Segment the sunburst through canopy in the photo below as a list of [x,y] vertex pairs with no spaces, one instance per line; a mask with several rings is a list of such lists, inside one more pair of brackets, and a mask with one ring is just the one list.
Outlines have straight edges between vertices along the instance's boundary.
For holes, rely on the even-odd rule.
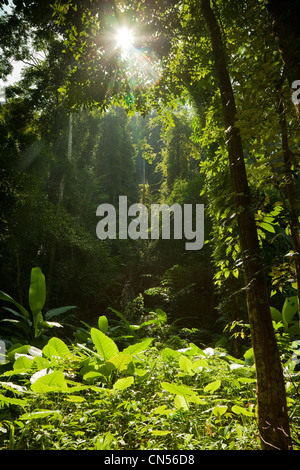
[[132,30],[125,26],[122,27],[117,30],[116,35],[116,39],[117,47],[121,49],[125,54],[127,52],[133,47],[134,43],[134,34]]

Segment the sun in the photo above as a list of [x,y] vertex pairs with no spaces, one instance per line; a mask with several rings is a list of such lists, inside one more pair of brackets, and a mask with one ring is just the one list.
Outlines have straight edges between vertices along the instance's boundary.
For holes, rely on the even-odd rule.
[[134,34],[132,30],[125,26],[122,26],[116,33],[116,37],[117,47],[121,49],[123,52],[127,52],[133,47],[134,41]]

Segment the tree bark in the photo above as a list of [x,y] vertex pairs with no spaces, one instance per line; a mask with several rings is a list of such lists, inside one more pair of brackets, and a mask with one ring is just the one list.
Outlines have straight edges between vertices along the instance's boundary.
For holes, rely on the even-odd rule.
[[210,33],[216,73],[220,88],[227,142],[231,179],[235,196],[236,212],[239,234],[240,245],[243,259],[248,315],[256,369],[258,417],[258,428],[263,449],[291,450],[292,446],[289,427],[284,379],[281,363],[271,317],[268,291],[260,251],[254,212],[251,206],[251,199],[244,158],[242,142],[239,129],[235,124],[236,118],[236,105],[227,65],[220,28],[210,4],[210,0],[201,0],[202,12]]
[[[300,29],[299,25],[300,11],[300,4],[299,0],[265,0],[266,6],[269,13],[272,24],[273,30],[277,40],[280,53],[285,67],[287,79],[292,93],[294,89],[292,85],[295,81],[300,80]],[[294,103],[295,110],[299,124],[300,126],[300,103]]]

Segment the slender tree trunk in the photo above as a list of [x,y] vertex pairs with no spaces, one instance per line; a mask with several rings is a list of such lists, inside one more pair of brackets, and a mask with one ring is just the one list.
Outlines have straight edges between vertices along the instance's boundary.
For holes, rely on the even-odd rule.
[[[50,300],[52,289],[53,281],[55,266],[56,253],[57,247],[57,242],[56,238],[54,238],[51,245],[50,250],[49,259],[47,280],[46,285],[47,292],[46,297],[46,308],[48,309],[50,304]],[[67,157],[70,162],[72,158],[73,134],[73,116],[70,112],[69,119],[68,140],[68,144]],[[61,206],[63,202],[66,182],[66,173],[64,172],[61,179],[59,189],[58,200],[56,210],[58,211]]]
[[[266,6],[269,13],[272,24],[273,30],[277,40],[280,53],[285,67],[287,79],[292,93],[294,88],[292,86],[295,81],[300,80],[300,28],[299,24],[300,18],[300,4],[299,0],[265,0]],[[300,103],[294,103],[295,110],[300,126]]]
[[243,258],[248,314],[256,369],[257,387],[258,421],[258,428],[263,449],[275,449],[288,450],[292,449],[289,426],[284,379],[277,344],[270,313],[269,296],[262,263],[253,208],[251,206],[251,201],[244,159],[242,142],[239,130],[235,125],[236,115],[236,106],[226,61],[220,29],[209,0],[201,0],[202,11],[210,33],[216,73],[220,88],[223,110],[226,133],[231,177],[235,198],[240,245]]

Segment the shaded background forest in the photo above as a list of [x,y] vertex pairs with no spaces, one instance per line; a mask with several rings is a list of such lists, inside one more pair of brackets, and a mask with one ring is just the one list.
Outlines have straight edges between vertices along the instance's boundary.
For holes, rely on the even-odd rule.
[[[54,115],[38,116],[38,122],[30,115],[31,107],[24,109],[21,122],[20,115],[22,100],[13,99],[10,103],[2,106],[3,115],[10,106],[15,106],[16,116],[9,116],[9,121],[2,125],[1,133],[5,140],[5,167],[2,182],[2,290],[13,293],[20,303],[26,301],[30,271],[33,266],[40,266],[46,277],[49,308],[65,305],[77,305],[80,320],[89,321],[96,317],[108,307],[125,310],[133,303],[138,316],[144,313],[143,308],[163,307],[174,317],[188,317],[185,325],[209,329],[215,321],[210,252],[208,246],[197,252],[187,252],[182,240],[114,240],[100,241],[96,236],[96,207],[107,201],[117,207],[119,195],[127,195],[129,204],[137,202],[152,203],[173,202],[197,204],[204,200],[199,195],[203,187],[203,177],[199,172],[200,146],[191,142],[192,124],[190,112],[182,107],[174,116],[174,127],[164,130],[155,112],[146,118],[135,116],[128,118],[122,108],[114,108],[104,115],[96,111],[83,111],[72,114],[72,120],[62,108]],[[67,149],[71,137],[73,149]],[[41,133],[37,140],[36,125]],[[207,220],[206,229],[207,233],[210,225]],[[20,156],[16,162],[16,151]]]
[[[69,114],[68,103],[58,94],[64,80],[64,72],[71,60],[64,52],[59,28],[51,23],[51,15],[42,3],[34,9],[18,7],[12,16],[1,16],[2,47],[4,52],[1,63],[2,78],[9,73],[9,64],[12,58],[29,62],[20,81],[6,88],[6,99],[0,107],[1,210],[0,223],[1,289],[22,303],[26,303],[31,268],[40,266],[47,280],[47,308],[76,304],[77,309],[70,322],[92,322],[109,307],[116,308],[135,321],[155,307],[163,308],[168,314],[170,321],[180,317],[182,328],[196,328],[200,341],[209,343],[216,334],[221,335],[227,324],[236,324],[239,332],[247,319],[232,192],[228,169],[220,108],[216,103],[217,93],[204,77],[200,87],[191,89],[191,97],[184,94],[166,114],[153,109],[146,117],[137,112],[128,116],[120,106],[110,106],[107,112],[82,108]],[[246,159],[250,183],[255,202],[260,239],[273,305],[280,309],[286,296],[295,294],[295,272],[289,256],[292,248],[289,231],[282,152],[282,138],[279,125],[275,82],[280,75],[279,58],[275,42],[264,25],[265,19],[250,2],[248,16],[241,18],[247,39],[241,35],[236,45],[240,53],[231,57],[237,100],[241,107],[239,122],[243,139],[248,142]],[[127,195],[129,203],[205,203],[205,246],[198,252],[186,252],[183,241],[167,240],[144,241],[118,240],[99,241],[96,236],[96,207],[104,202],[117,205],[119,195]],[[297,153],[297,127],[289,97],[286,101],[286,116],[291,149]],[[203,108],[195,114],[192,106],[200,92]],[[251,34],[254,19],[262,28],[262,35]],[[32,44],[44,57],[40,60],[32,51]],[[257,72],[248,80],[247,66]],[[299,182],[295,179],[297,198],[299,198]],[[275,76],[273,84],[266,79],[269,75]],[[289,90],[283,87],[283,95],[288,96]]]

